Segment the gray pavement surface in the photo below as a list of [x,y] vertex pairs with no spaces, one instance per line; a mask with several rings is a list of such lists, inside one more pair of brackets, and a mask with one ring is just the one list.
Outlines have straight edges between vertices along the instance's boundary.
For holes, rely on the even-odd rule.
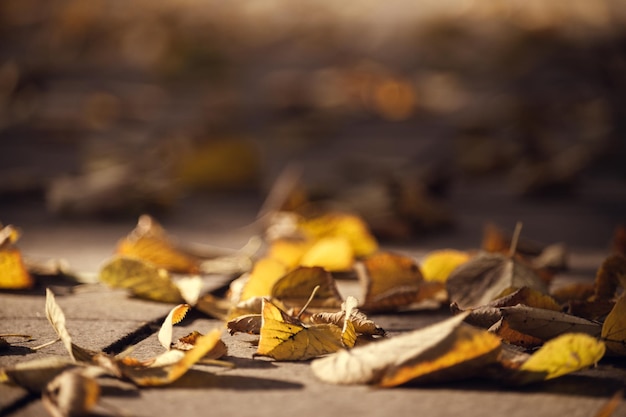
[[[327,415],[366,416],[534,416],[592,417],[617,390],[626,388],[625,361],[602,361],[596,368],[579,372],[556,380],[518,389],[507,388],[492,382],[474,380],[424,387],[406,387],[380,389],[364,386],[331,386],[318,381],[310,371],[309,362],[279,362],[253,357],[255,337],[247,335],[230,336],[224,331],[223,338],[228,347],[227,359],[236,365],[234,369],[198,365],[182,378],[170,386],[137,390],[130,385],[113,385],[104,389],[102,401],[132,416],[266,416],[289,415],[303,417]],[[510,228],[515,220],[525,221],[524,236],[545,241],[565,241],[570,249],[570,271],[559,280],[579,279],[593,280],[595,270],[606,254],[613,229],[623,218],[625,203],[624,189],[613,185],[602,187],[592,182],[581,189],[577,197],[546,202],[519,201],[500,188],[463,184],[455,188],[449,200],[457,216],[456,228],[443,233],[418,237],[412,242],[388,242],[384,246],[420,257],[429,250],[447,247],[464,249],[479,246],[482,223],[488,219]],[[84,347],[118,353],[129,345],[138,344],[133,354],[139,357],[150,357],[162,351],[155,334],[171,305],[128,298],[123,291],[94,286],[70,293],[57,284],[51,283],[57,294],[57,301],[67,315],[67,326],[76,343]],[[78,270],[95,272],[112,253],[115,243],[134,227],[135,219],[100,222],[85,219],[77,221],[55,219],[35,202],[4,203],[1,208],[0,220],[20,227],[24,234],[19,246],[27,256],[65,258]],[[253,231],[247,227],[254,218],[259,203],[254,198],[199,197],[182,203],[177,211],[160,219],[168,232],[180,239],[236,248],[244,244]],[[53,339],[54,334],[44,315],[44,283],[28,293],[0,293],[0,333],[29,333],[35,341],[20,343],[0,355],[0,367],[48,355],[66,355],[60,343],[34,352],[28,348]],[[23,417],[47,415],[40,399],[20,388],[0,384],[0,414]],[[421,327],[448,315],[444,309],[406,314],[375,315],[371,318],[392,334]],[[197,313],[191,313],[174,331],[174,336],[182,336],[193,330],[204,332],[224,325]],[[626,403],[622,402],[613,416],[626,415]],[[97,414],[111,413],[106,408],[97,408]]]

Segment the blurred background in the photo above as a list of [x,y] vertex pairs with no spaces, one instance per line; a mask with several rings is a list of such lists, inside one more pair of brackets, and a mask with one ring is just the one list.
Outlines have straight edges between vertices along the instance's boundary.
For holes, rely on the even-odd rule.
[[[142,212],[178,213],[225,196],[242,196],[255,213],[278,176],[288,166],[298,170],[309,200],[325,200],[364,215],[379,237],[401,241],[458,227],[477,232],[487,220],[505,223],[510,228],[531,209],[540,207],[546,215],[529,219],[530,234],[548,240],[559,227],[559,238],[581,245],[603,245],[626,212],[626,3],[618,0],[521,1],[425,0],[292,2],[277,0],[230,2],[208,0],[3,0],[0,4],[0,210],[0,222],[13,222],[8,215],[26,204],[43,208],[47,219],[133,217]],[[593,216],[598,231],[592,235],[573,224]]]

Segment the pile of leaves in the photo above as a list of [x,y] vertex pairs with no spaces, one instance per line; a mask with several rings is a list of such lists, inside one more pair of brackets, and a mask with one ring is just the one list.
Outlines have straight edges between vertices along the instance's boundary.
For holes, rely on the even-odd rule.
[[[135,230],[119,241],[115,255],[98,271],[101,284],[124,288],[133,296],[177,305],[165,319],[157,338],[166,352],[148,360],[87,350],[74,343],[65,326],[65,317],[51,290],[47,290],[45,313],[68,353],[68,359],[53,357],[25,362],[1,370],[0,379],[42,393],[45,406],[54,415],[76,415],[92,409],[98,402],[101,377],[122,379],[139,387],[171,384],[199,361],[214,361],[227,353],[220,328],[201,334],[196,331],[172,344],[172,328],[191,308],[223,321],[230,334],[241,332],[258,335],[257,355],[280,361],[311,361],[311,370],[320,380],[335,384],[365,384],[383,387],[447,382],[465,378],[488,378],[513,386],[539,382],[591,367],[607,356],[626,356],[626,257],[621,245],[623,233],[617,233],[615,251],[600,265],[594,282],[552,289],[551,280],[567,266],[565,249],[559,245],[541,246],[520,238],[521,224],[511,236],[493,227],[487,228],[480,250],[439,249],[428,254],[419,262],[411,256],[382,250],[363,219],[350,213],[276,210],[265,217],[264,233],[241,250],[229,251],[177,242],[151,217],[142,215]],[[43,280],[24,262],[15,244],[19,235],[11,225],[0,230],[0,284],[3,289],[30,288]],[[427,327],[390,336],[367,315],[423,310],[450,306],[451,317]],[[229,278],[230,284],[221,295],[205,292],[206,283],[217,275]],[[337,284],[347,280],[360,282],[361,297],[342,296]]]

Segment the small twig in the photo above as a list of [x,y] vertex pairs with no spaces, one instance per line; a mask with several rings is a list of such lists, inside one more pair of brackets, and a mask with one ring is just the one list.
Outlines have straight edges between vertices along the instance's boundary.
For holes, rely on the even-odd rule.
[[313,290],[309,298],[298,314],[294,317],[299,320],[302,315],[304,312],[308,307],[314,298],[317,292],[320,288],[320,287],[318,284]]

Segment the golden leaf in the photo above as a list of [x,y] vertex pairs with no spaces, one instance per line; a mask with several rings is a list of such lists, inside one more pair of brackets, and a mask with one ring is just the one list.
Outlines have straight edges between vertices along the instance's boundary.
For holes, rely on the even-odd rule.
[[339,236],[330,236],[321,238],[315,241],[312,245],[302,256],[300,263],[303,266],[307,266],[311,267],[318,266],[330,271],[337,272],[350,270],[354,261],[354,251],[347,237]]
[[300,230],[305,236],[316,240],[325,237],[342,237],[348,240],[349,244],[353,251],[354,255],[358,257],[370,255],[378,249],[378,244],[375,238],[371,234],[367,225],[360,217],[344,213],[335,212],[313,218],[300,220],[298,225]]
[[310,240],[281,238],[272,241],[268,249],[268,257],[278,260],[290,268],[293,268],[299,265],[303,256],[314,243]]
[[604,355],[606,347],[604,343],[589,335],[580,333],[566,333],[547,342],[525,362],[520,366],[518,374],[513,378],[520,383],[527,383],[556,378],[569,373],[592,366],[598,362]]
[[25,289],[32,288],[35,282],[26,267],[22,258],[21,252],[12,245],[19,237],[19,231],[9,225],[0,229],[0,289]]
[[420,286],[423,281],[420,269],[415,261],[410,257],[389,252],[377,252],[363,260],[363,270],[358,275],[365,288],[365,298],[361,306],[364,310],[375,311],[395,310],[408,306],[418,300]]
[[251,271],[247,281],[244,285],[239,300],[244,301],[256,297],[270,296],[274,285],[288,270],[286,265],[275,259],[266,257],[258,260]]
[[343,329],[334,324],[329,323],[306,326],[280,309],[268,300],[264,300],[263,305],[261,330],[257,354],[263,356],[268,356],[276,360],[290,361],[295,360],[305,360],[337,351],[344,348],[353,346],[347,345],[352,339],[356,340],[356,335],[344,337],[344,331],[352,332],[354,328],[346,325]]
[[178,288],[172,281],[168,272],[164,269],[139,259],[124,257],[115,257],[102,267],[99,278],[103,282],[113,287],[124,288],[129,289],[133,295],[142,298],[151,300],[178,304],[184,301]]
[[199,270],[199,259],[183,251],[176,246],[166,234],[162,227],[151,217],[147,215],[142,215],[139,219],[136,228],[126,237],[119,242],[116,251],[118,255],[137,258],[151,263],[157,266],[173,272],[190,273],[197,273]]
[[626,296],[622,295],[617,301],[615,305],[604,321],[602,328],[601,336],[610,352],[622,356],[626,356]]
[[445,249],[431,252],[426,255],[420,266],[425,281],[445,282],[452,271],[465,262],[470,259],[470,255],[466,252],[452,249]]

